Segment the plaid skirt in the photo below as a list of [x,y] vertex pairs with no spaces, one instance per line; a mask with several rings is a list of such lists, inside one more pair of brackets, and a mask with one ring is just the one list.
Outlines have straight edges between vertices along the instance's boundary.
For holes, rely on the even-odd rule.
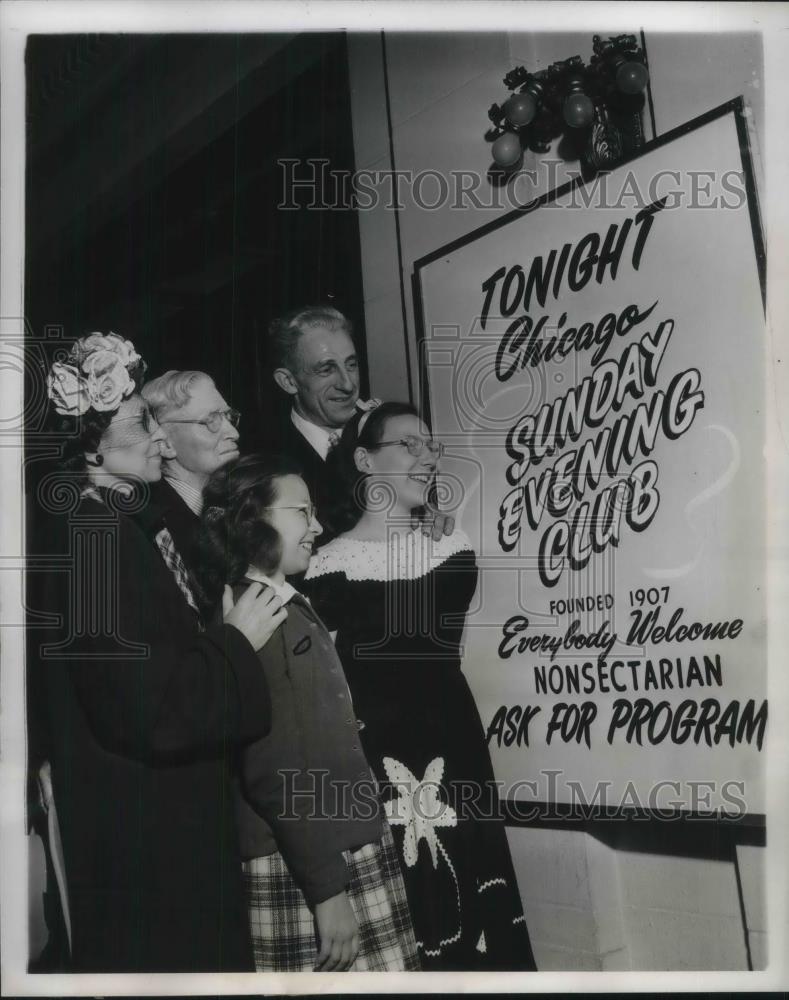
[[[396,850],[389,825],[385,821],[382,840],[365,846],[353,852],[343,851],[350,875],[347,893],[359,926],[360,949],[351,971],[415,971],[421,968]],[[313,914],[279,852],[243,863],[243,868],[256,970],[277,972],[314,970],[318,952]]]

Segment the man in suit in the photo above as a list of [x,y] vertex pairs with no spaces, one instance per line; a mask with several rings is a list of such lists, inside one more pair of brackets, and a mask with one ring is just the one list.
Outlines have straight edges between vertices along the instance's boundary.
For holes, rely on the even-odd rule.
[[[328,499],[330,485],[327,477],[325,461],[329,450],[357,409],[367,409],[379,402],[374,400],[364,403],[359,400],[359,364],[350,321],[339,311],[329,306],[299,308],[272,322],[269,328],[269,358],[275,383],[292,401],[286,418],[278,422],[267,446],[288,455],[300,463],[320,520],[320,513]],[[433,512],[430,518],[422,518],[423,530],[438,540],[443,533],[452,534],[454,518]],[[320,542],[328,541],[330,536],[325,533]]]
[[203,506],[202,492],[212,472],[239,456],[237,426],[241,415],[228,406],[210,376],[203,372],[171,370],[145,384],[142,393],[166,434],[166,443],[162,449],[162,480],[152,486],[153,499],[161,509],[176,546],[192,576],[198,581],[195,550],[198,525]]
[[327,499],[329,484],[326,477],[325,461],[330,448],[354,413],[359,399],[359,364],[350,322],[338,311],[330,306],[299,309],[273,321],[269,329],[269,356],[275,383],[290,399],[291,405],[284,420],[278,421],[268,446],[294,458],[301,466],[312,497],[320,513]]

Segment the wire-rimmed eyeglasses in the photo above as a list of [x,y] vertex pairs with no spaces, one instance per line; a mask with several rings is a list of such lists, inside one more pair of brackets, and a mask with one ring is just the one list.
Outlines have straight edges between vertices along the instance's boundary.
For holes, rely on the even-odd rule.
[[417,458],[421,456],[426,447],[435,458],[439,458],[444,454],[445,446],[443,442],[436,441],[432,439],[427,439],[413,435],[409,435],[396,440],[378,442],[373,448],[395,445],[399,445],[404,446],[413,457]]
[[292,505],[270,506],[263,508],[265,510],[299,510],[304,516],[309,527],[317,513],[317,506],[313,503],[308,504]]
[[221,429],[223,420],[227,420],[232,426],[237,428],[240,422],[241,414],[238,410],[232,409],[225,409],[227,410],[215,411],[200,419],[190,419],[166,418],[159,421],[160,424],[172,423],[193,424],[199,424],[206,427],[211,433],[216,433]]

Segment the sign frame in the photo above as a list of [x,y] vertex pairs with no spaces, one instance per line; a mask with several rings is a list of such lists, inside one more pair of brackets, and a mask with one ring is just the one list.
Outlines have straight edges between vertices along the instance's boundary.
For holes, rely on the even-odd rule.
[[[712,122],[729,115],[733,115],[739,149],[741,167],[764,317],[766,323],[767,262],[764,236],[750,140],[748,116],[744,98],[738,96],[648,142],[634,155],[616,164],[613,169],[618,170]],[[419,389],[422,414],[430,427],[433,422],[427,356],[423,286],[423,272],[433,262],[482,238],[595,181],[598,175],[588,178],[578,176],[535,199],[443,245],[414,261],[411,280],[415,324]],[[582,805],[541,799],[522,802],[503,797],[501,805],[507,823],[512,826],[583,825],[590,822],[632,820],[648,820],[654,816],[650,810],[627,806]],[[674,851],[669,842],[685,843],[692,832],[685,821],[694,821],[693,830],[708,830],[711,823],[722,840],[715,850],[722,849],[727,858],[733,856],[735,842],[765,845],[766,814],[750,811],[733,816],[716,812],[707,813],[686,808],[660,809],[664,819],[669,813],[676,822],[664,824],[662,838],[668,836],[662,850]],[[770,672],[765,641],[766,675]],[[708,841],[704,833],[700,841]]]

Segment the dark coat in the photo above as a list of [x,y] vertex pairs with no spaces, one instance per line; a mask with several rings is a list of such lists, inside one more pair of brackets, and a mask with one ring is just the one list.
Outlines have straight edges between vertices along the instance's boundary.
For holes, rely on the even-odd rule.
[[176,547],[192,577],[199,581],[199,563],[196,547],[200,519],[166,480],[162,478],[158,483],[151,484],[151,496],[153,504],[159,509],[173,537]]
[[[72,925],[74,971],[208,971],[253,969],[231,791],[233,763],[238,747],[264,735],[270,728],[270,695],[256,654],[244,636],[232,626],[219,625],[199,634],[197,616],[185,600],[153,539],[161,523],[152,507],[134,516],[119,515],[97,499],[85,498],[71,519],[74,568],[57,587],[48,608],[63,613],[63,626],[35,659],[46,722],[45,745],[50,761],[62,837]],[[91,638],[90,620],[99,625]]]
[[290,411],[286,411],[271,429],[267,437],[258,442],[258,449],[266,453],[276,453],[289,457],[299,465],[302,471],[302,475],[309,489],[311,498],[317,509],[317,516],[324,528],[324,533],[318,538],[318,544],[322,545],[331,537],[324,523],[325,513],[330,495],[330,483],[326,463],[308,441],[298,430],[290,419]]
[[[272,729],[268,736],[249,745],[242,753],[241,788],[237,809],[241,851],[244,859],[265,856],[279,850],[311,907],[345,890],[349,878],[342,852],[381,840],[382,822],[374,778],[361,746],[357,722],[343,669],[327,629],[301,594],[287,602],[288,617],[258,655],[268,680],[272,702]],[[236,598],[249,582],[245,580],[236,590]]]

